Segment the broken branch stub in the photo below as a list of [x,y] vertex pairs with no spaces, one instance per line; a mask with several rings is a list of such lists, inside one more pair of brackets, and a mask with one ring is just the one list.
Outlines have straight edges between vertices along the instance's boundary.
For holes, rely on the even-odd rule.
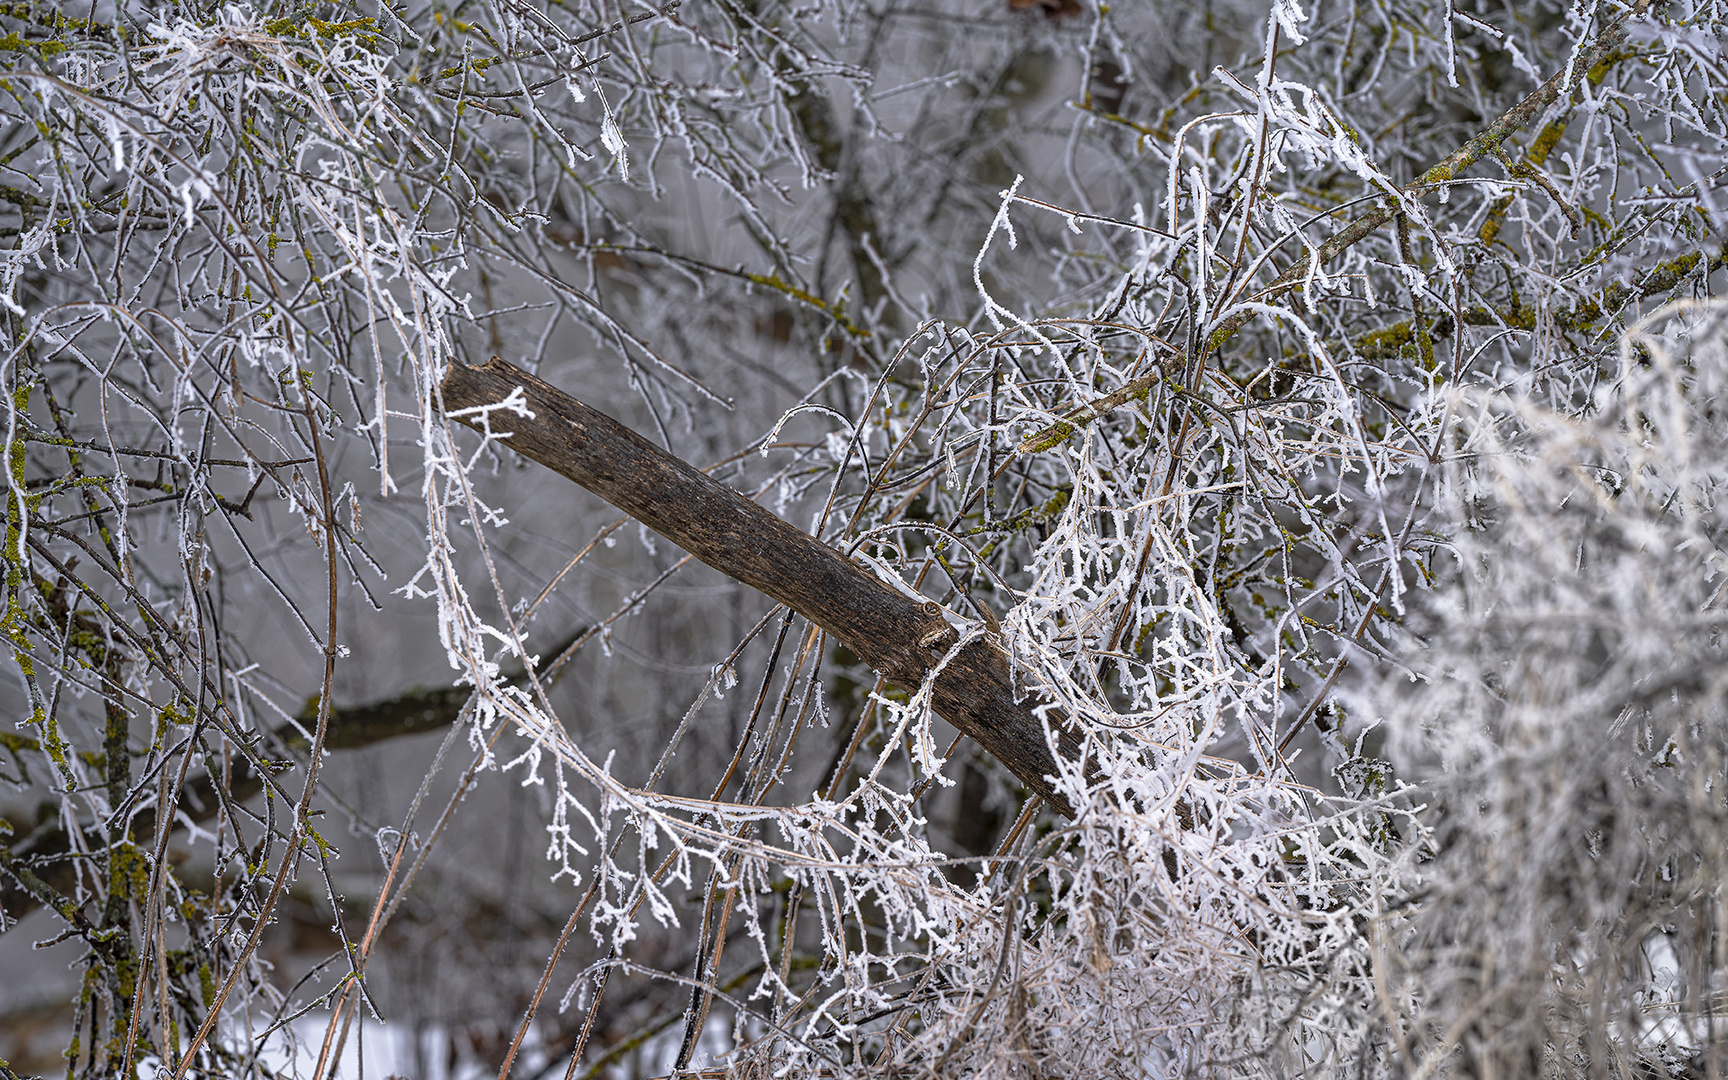
[[[508,409],[489,410],[485,423],[513,449],[595,493],[719,571],[768,595],[827,631],[889,681],[914,693],[956,640],[938,612],[901,593],[856,562],[635,433],[624,425],[500,358],[479,367],[452,366],[441,385],[446,414],[501,402],[520,386],[530,417]],[[1070,818],[1073,809],[1049,782],[1057,767],[1030,697],[1016,697],[1006,656],[998,642],[984,636],[969,643],[937,676],[931,697],[936,711],[1005,765],[1026,786]],[[1063,756],[1080,760],[1080,739],[1059,722],[1055,725]],[[481,430],[477,414],[453,418]]]

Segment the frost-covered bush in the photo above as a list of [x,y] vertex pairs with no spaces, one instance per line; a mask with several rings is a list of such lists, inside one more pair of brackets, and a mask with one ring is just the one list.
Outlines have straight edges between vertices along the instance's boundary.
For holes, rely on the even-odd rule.
[[[1135,4],[700,0],[677,3],[196,3],[1,7],[0,279],[8,477],[4,627],[17,674],[0,897],[8,934],[33,910],[79,948],[66,1066],[76,1076],[333,1074],[365,1016],[469,1037],[489,1073],[716,1070],[756,1076],[1621,1076],[1720,1072],[1724,950],[1718,478],[1728,474],[1721,417],[1723,212],[1724,4],[1294,0]],[[719,580],[451,421],[438,394],[446,370],[497,354],[539,371],[944,610],[961,638],[1000,641],[1027,696],[1086,747],[1057,781],[1074,814],[1058,814],[933,716],[921,687],[887,685],[808,621]],[[533,903],[480,964],[406,915],[435,886],[463,895],[475,941],[530,891],[458,845],[494,772],[526,787],[546,844]],[[404,785],[332,783],[348,750],[447,726],[452,736]],[[439,958],[422,984],[392,977],[392,951]]]
[[1394,756],[1431,802],[1432,856],[1422,865],[1407,924],[1383,933],[1375,958],[1382,980],[1413,1013],[1400,1049],[1431,1071],[1451,1053],[1469,1075],[1635,1075],[1639,1067],[1722,1062],[1723,881],[1728,879],[1728,722],[1722,624],[1728,533],[1722,489],[1728,481],[1728,309],[1716,305],[1663,310],[1624,337],[1616,366],[1580,408],[1560,413],[1508,393],[1461,392],[1446,401],[1453,418],[1436,527],[1448,540],[1433,569],[1443,583],[1408,622],[1400,667],[1363,690],[1362,713],[1384,722]]

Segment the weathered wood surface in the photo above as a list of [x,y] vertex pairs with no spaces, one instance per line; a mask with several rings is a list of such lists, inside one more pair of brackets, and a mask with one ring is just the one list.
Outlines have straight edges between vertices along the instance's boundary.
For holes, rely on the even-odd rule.
[[[890,682],[914,693],[958,637],[933,605],[904,595],[859,564],[589,406],[500,358],[479,367],[452,366],[441,387],[447,413],[500,402],[521,386],[531,418],[493,409],[487,421],[493,433],[506,434],[505,445],[587,488],[716,569],[790,607],[838,639]],[[1004,650],[987,636],[971,642],[937,677],[931,698],[937,712],[1002,762],[1021,782],[1067,816],[1073,811],[1046,778],[1057,770],[1031,698],[1016,699]],[[1078,759],[1078,738],[1058,725],[1063,755]],[[477,415],[455,418],[479,429]]]

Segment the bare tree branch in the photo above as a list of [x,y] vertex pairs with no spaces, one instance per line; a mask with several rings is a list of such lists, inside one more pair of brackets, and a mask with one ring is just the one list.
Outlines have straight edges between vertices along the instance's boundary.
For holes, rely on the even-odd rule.
[[[506,439],[507,445],[606,499],[713,567],[788,606],[834,636],[889,681],[915,692],[959,638],[934,602],[918,603],[843,555],[661,449],[614,420],[498,357],[478,368],[452,366],[441,387],[446,415]],[[1050,783],[1057,770],[1034,699],[1016,690],[1002,646],[987,633],[974,638],[936,674],[932,697],[936,711],[1000,760],[1028,787],[1070,817],[1070,804]],[[456,413],[501,403],[519,387],[524,392],[528,415],[501,408],[464,416]],[[1056,717],[1051,720],[1064,755],[1079,759],[1079,740]]]

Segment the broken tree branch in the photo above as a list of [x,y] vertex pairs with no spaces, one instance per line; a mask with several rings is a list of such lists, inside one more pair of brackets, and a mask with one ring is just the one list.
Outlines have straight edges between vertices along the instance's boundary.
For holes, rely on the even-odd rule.
[[[604,498],[714,568],[788,606],[838,639],[888,681],[916,692],[958,638],[933,602],[920,604],[847,557],[596,410],[500,358],[479,367],[452,366],[441,387],[446,416],[506,438],[505,444]],[[1058,771],[1033,700],[1015,692],[1007,655],[987,634],[968,643],[934,680],[932,701],[938,713],[1000,760],[1026,786],[1070,818],[1074,811],[1048,779]],[[528,416],[505,408],[459,416],[461,411],[499,404],[520,386]],[[1079,737],[1059,722],[1053,724],[1064,758],[1080,759]]]

